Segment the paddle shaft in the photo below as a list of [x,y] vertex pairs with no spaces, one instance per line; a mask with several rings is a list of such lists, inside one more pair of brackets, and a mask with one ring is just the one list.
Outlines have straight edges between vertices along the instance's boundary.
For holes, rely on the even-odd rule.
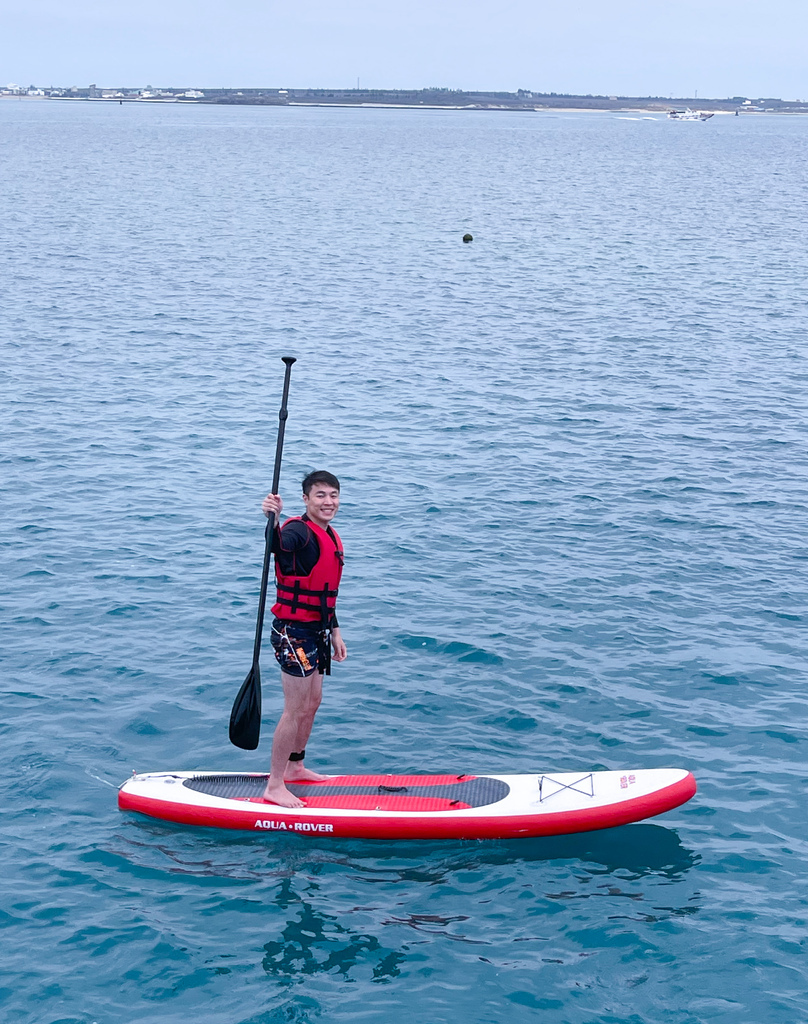
[[[270,513],[265,533],[265,547],[254,646],[252,669],[257,673],[259,663],[271,556],[272,540],[275,527],[275,513]],[[278,493],[286,421],[288,417],[287,406],[292,364],[296,361],[295,357],[286,356],[281,358],[285,364],[285,374],[281,404],[279,412],[279,423],[271,494]]]

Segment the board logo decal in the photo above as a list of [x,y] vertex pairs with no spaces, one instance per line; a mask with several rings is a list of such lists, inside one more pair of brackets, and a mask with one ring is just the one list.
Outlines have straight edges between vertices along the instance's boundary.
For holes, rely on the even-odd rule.
[[620,779],[620,783],[621,789],[626,789],[630,785],[635,784],[636,780],[636,776],[632,774],[630,775],[623,775]]
[[297,821],[295,822],[278,821],[270,819],[257,819],[254,826],[256,829],[269,830],[276,830],[325,833],[333,833],[333,824],[320,822]]

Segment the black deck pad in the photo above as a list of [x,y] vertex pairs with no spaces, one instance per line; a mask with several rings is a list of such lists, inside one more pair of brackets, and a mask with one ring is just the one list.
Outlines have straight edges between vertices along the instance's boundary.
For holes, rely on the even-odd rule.
[[[396,787],[394,775],[390,780],[390,785],[342,785],[337,777],[333,783],[301,784],[287,783],[287,788],[295,795],[301,798],[319,796],[368,795],[394,795],[398,797],[429,798],[441,798],[462,803],[470,807],[487,806],[503,799],[509,794],[509,786],[501,780],[488,777],[479,777],[455,783],[417,786]],[[266,786],[267,775],[205,775],[183,780],[183,785],[191,790],[227,799],[235,799],[261,796]]]

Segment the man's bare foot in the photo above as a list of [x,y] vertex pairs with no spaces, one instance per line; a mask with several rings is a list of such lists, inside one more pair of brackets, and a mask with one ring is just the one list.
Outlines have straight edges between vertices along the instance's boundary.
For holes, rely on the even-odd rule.
[[284,775],[284,782],[313,782],[326,781],[330,776],[320,774],[301,765],[297,762],[288,765]]
[[280,806],[295,809],[304,807],[305,803],[289,791],[283,783],[275,784],[270,779],[262,796],[262,801],[275,804]]

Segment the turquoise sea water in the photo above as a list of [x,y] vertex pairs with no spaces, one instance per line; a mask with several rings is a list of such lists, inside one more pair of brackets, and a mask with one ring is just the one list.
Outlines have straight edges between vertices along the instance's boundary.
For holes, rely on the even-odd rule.
[[[1,101],[2,527],[3,854],[0,1013],[8,1024],[262,1024],[407,1020],[419,1024],[677,1024],[799,1021],[806,1018],[806,490],[808,120],[794,117],[717,117],[704,125],[581,114],[233,108]],[[555,840],[396,844],[191,830],[117,812],[115,787],[135,769],[264,770],[279,702],[271,657],[264,657],[265,739],[254,753],[227,744],[228,709],[249,666],[263,541],[259,503],[270,482],[285,353],[296,355],[281,488],[291,511],[302,474],[326,465],[344,482],[339,525],[348,552],[340,616],[351,657],[329,680],[307,760],[324,771],[506,772],[680,766],[693,770],[701,787],[693,802],[653,822]]]

